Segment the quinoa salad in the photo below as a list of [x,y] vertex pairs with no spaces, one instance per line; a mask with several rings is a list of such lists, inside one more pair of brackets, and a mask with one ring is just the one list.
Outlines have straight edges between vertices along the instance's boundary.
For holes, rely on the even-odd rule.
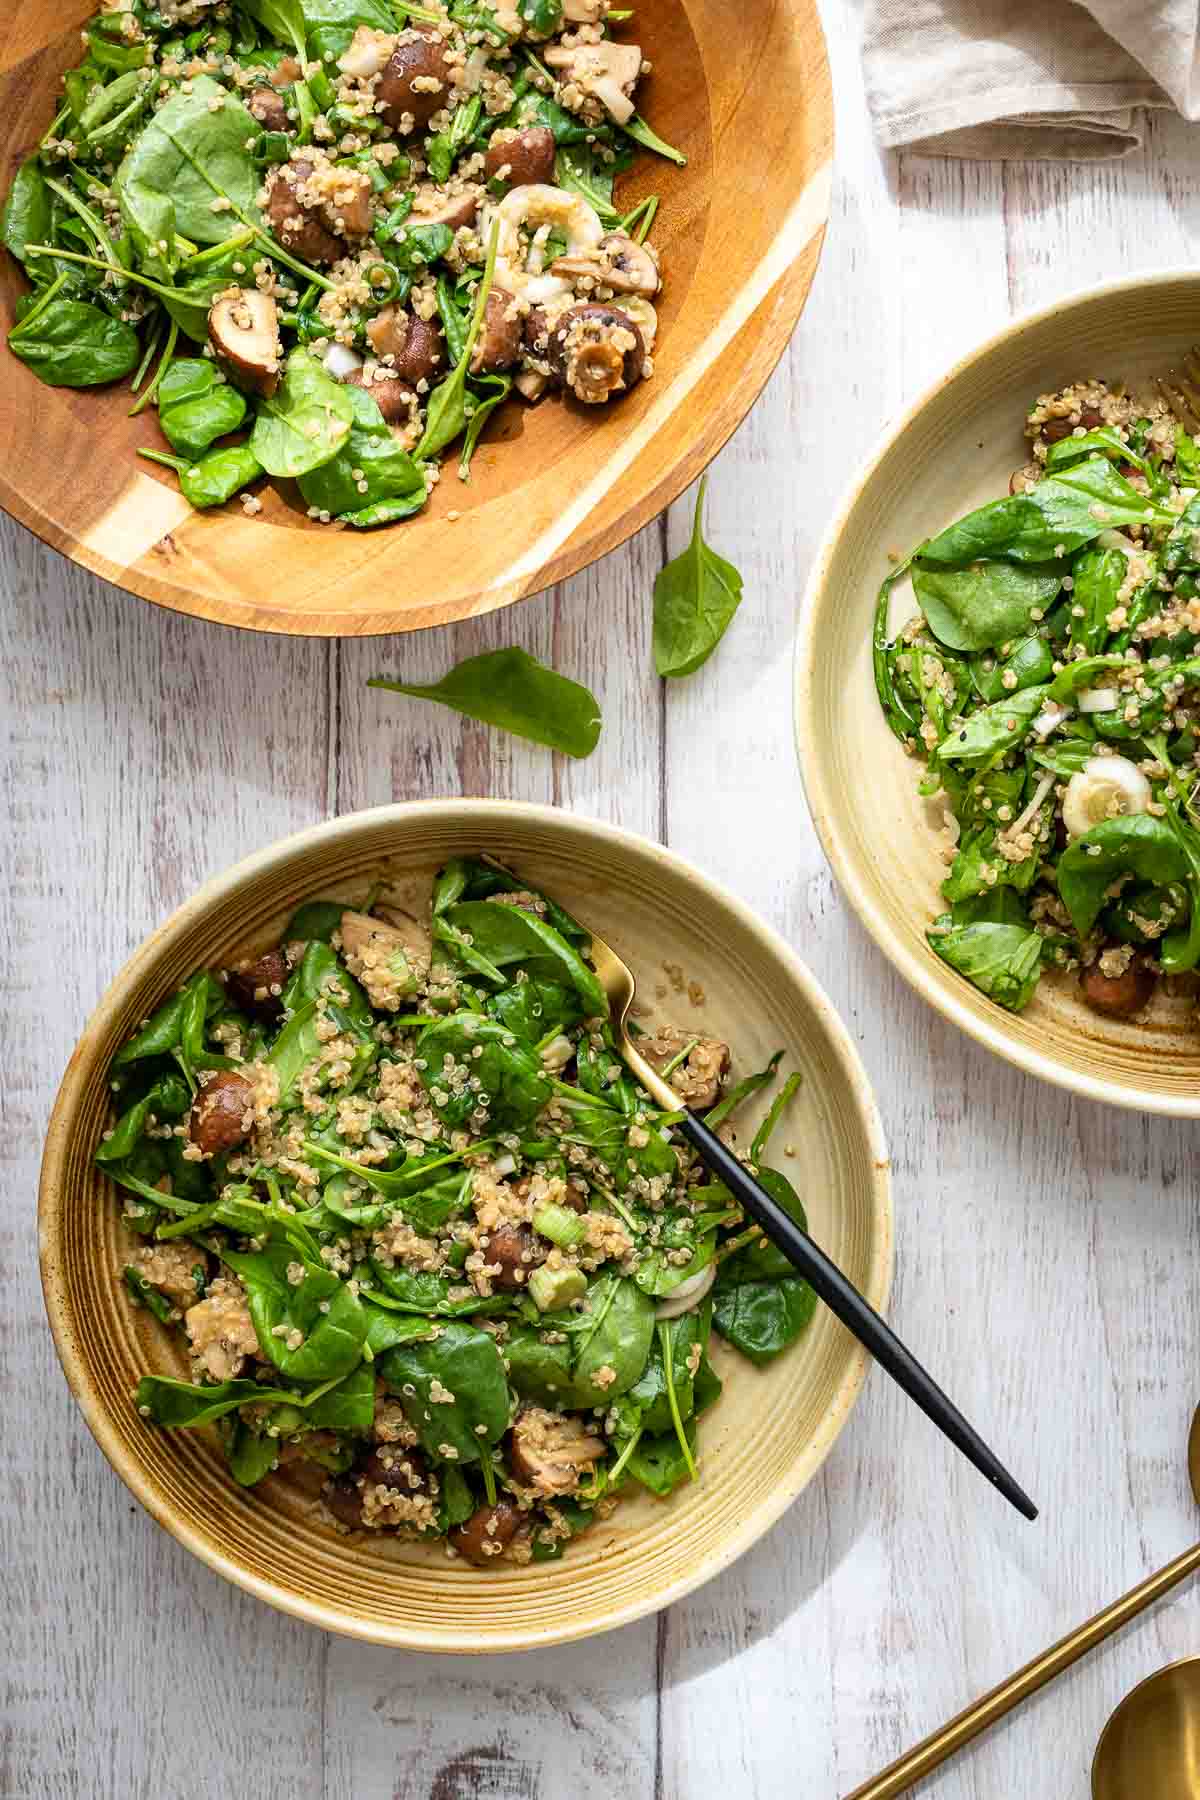
[[[1200,959],[1200,447],[1161,399],[1091,379],[1040,397],[1025,421],[1028,460],[1014,472],[1008,493],[931,537],[897,565],[879,590],[873,644],[875,685],[886,720],[909,754],[925,764],[919,791],[942,810],[945,909],[927,929],[935,953],[996,1003],[1017,1012],[1029,1004],[1044,969],[1067,971],[1089,1008],[1115,1019],[1143,1014],[1161,977],[1188,976]],[[907,609],[894,590],[910,583]]]
[[614,185],[643,149],[680,165],[687,159],[658,137],[636,109],[635,94],[651,67],[636,39],[635,14],[594,0],[463,0],[411,6],[397,0],[107,0],[82,33],[84,60],[65,75],[56,117],[13,181],[3,213],[2,238],[33,284],[19,302],[7,345],[47,384],[83,388],[129,381],[133,416],[155,407],[164,444],[137,453],[172,470],[192,507],[215,508],[238,497],[246,514],[261,512],[260,479],[295,481],[310,519],[357,529],[388,525],[422,511],[451,449],[463,482],[490,418],[512,394],[530,405],[557,391],[592,418],[652,375],[660,258],[649,236],[660,202],[652,194],[623,211]]
[[[415,912],[384,884],[355,904],[309,900],[292,916],[277,945],[219,971],[199,970],[118,1051],[111,1069],[114,1115],[95,1156],[122,1199],[130,1249],[118,1280],[187,1350],[191,1380],[145,1375],[132,1399],[148,1428],[216,1428],[234,1480],[249,1489],[286,1464],[306,1465],[316,1505],[336,1529],[445,1540],[449,1553],[479,1565],[550,1560],[633,1491],[664,1497],[699,1474],[698,1422],[723,1390],[709,1355],[714,1330],[755,1365],[769,1361],[804,1333],[816,1297],[671,1130],[687,1107],[702,1112],[800,1222],[804,1211],[787,1177],[766,1164],[768,1145],[799,1086],[798,1074],[777,1082],[780,1060],[732,1082],[730,1048],[696,1024],[645,1029],[638,1046],[679,1094],[680,1113],[665,1114],[635,1085],[618,1057],[586,930],[548,896],[487,857],[448,862]],[[658,992],[699,1015],[704,994],[669,964]],[[770,1103],[752,1138],[739,1147],[738,1108],[769,1089]]]

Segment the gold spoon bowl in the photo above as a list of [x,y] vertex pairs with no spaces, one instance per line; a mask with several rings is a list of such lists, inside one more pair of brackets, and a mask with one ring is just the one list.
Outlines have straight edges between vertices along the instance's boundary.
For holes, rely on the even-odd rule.
[[1147,1678],[1125,1697],[1109,1719],[1096,1750],[1092,1771],[1092,1800],[1194,1800],[1200,1793],[1200,1658],[1189,1658],[1168,1666]]

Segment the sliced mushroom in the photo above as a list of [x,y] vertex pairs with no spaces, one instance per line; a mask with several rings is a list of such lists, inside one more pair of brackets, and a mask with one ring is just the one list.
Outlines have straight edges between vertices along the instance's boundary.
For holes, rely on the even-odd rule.
[[451,195],[439,193],[438,197],[439,203],[430,211],[414,211],[409,220],[412,225],[444,224],[454,231],[475,224],[484,189],[477,184],[472,184]]
[[442,335],[438,327],[430,320],[421,319],[394,305],[382,309],[367,326],[367,334],[376,355],[406,383],[413,384],[423,379],[430,380],[442,366],[444,359]]
[[485,157],[485,176],[490,181],[499,179],[511,186],[552,183],[554,176],[556,149],[553,132],[546,126],[533,126],[520,129],[504,129],[496,132],[490,140]]
[[237,1008],[251,1017],[270,1023],[277,1022],[283,1010],[280,994],[290,972],[283,950],[275,949],[267,952],[255,960],[229,973],[226,978],[226,991]]
[[575,280],[589,277],[617,292],[652,298],[661,286],[658,264],[649,250],[624,234],[610,232],[601,242],[595,257],[560,257],[551,266],[551,273]]
[[393,426],[409,424],[412,415],[413,390],[410,384],[400,379],[391,371],[379,365],[372,365],[370,369],[358,369],[343,378],[344,384],[362,389],[374,400],[386,424]]
[[641,377],[645,355],[641,334],[630,318],[616,308],[597,304],[575,306],[563,314],[549,333],[548,360],[554,372],[573,394],[585,404],[602,404],[630,390]]
[[371,181],[368,174],[362,170],[352,170],[335,166],[336,179],[330,182],[327,194],[322,203],[322,212],[329,229],[339,236],[354,239],[366,237],[371,231],[373,222]]
[[397,131],[403,130],[406,116],[417,130],[423,129],[435,113],[446,106],[451,76],[451,65],[447,54],[448,46],[439,28],[423,24],[413,24],[400,34],[396,46],[381,75],[376,91],[376,105],[387,124]]
[[599,101],[618,125],[626,124],[635,111],[631,96],[641,72],[642,54],[641,47],[605,40],[598,44],[583,44],[570,47],[559,45],[546,51],[544,61],[551,67],[563,70],[579,88]]
[[539,1248],[531,1228],[526,1225],[503,1224],[490,1232],[484,1251],[485,1261],[494,1289],[501,1292],[516,1292],[524,1288],[530,1269],[543,1259],[544,1252]]
[[235,385],[244,390],[264,396],[273,394],[279,382],[283,352],[279,337],[278,313],[274,299],[255,288],[230,291],[217,300],[209,313],[209,338],[217,359]]
[[514,379],[514,388],[526,402],[533,405],[542,399],[550,386],[549,378],[535,369],[522,369]]
[[566,1495],[577,1490],[580,1480],[606,1452],[605,1442],[589,1430],[583,1420],[573,1415],[561,1415],[543,1407],[527,1406],[522,1409],[514,1422],[511,1435],[510,1464],[515,1481],[545,1496]]
[[264,86],[254,89],[247,100],[247,108],[259,124],[267,131],[286,132],[290,124],[285,103],[280,93],[273,88]]
[[511,367],[518,360],[522,342],[523,320],[517,309],[514,297],[504,289],[493,287],[486,302],[481,332],[471,357],[470,374],[480,374]]
[[275,88],[282,89],[292,85],[302,77],[303,71],[300,63],[294,56],[284,56],[269,73],[268,79]]

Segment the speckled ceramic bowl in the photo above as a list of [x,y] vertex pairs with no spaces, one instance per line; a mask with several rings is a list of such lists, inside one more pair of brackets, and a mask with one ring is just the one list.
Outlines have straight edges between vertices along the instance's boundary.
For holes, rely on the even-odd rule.
[[444,1548],[341,1538],[318,1517],[313,1491],[288,1472],[247,1493],[230,1480],[214,1436],[148,1429],[131,1402],[143,1372],[186,1373],[173,1341],[125,1301],[116,1277],[124,1259],[119,1205],[91,1161],[106,1111],[106,1069],[121,1040],[193,969],[270,940],[298,901],[320,895],[358,899],[380,874],[424,890],[436,865],[452,855],[488,849],[551,891],[627,956],[652,1000],[667,960],[704,985],[704,1023],[731,1042],[738,1070],[757,1069],[778,1046],[805,1077],[787,1133],[797,1152],[789,1166],[817,1238],[877,1308],[885,1301],[891,1264],[890,1180],[882,1132],[862,1068],[846,1033],[805,967],[735,899],[657,845],[553,809],[488,801],[448,801],[394,806],[347,817],[289,838],[208,884],[149,939],[118,976],[89,1022],[64,1078],[49,1128],[40,1192],[41,1257],[46,1305],[65,1374],[95,1437],[117,1472],[156,1519],[211,1567],[262,1599],[322,1627],[398,1647],[463,1652],[510,1650],[579,1638],[626,1622],[673,1601],[729,1564],[784,1512],[812,1479],[846,1420],[864,1379],[866,1356],[823,1308],[798,1346],[761,1372],[716,1343],[725,1394],[701,1425],[702,1479],[663,1504],[645,1496],[625,1504],[556,1564],[479,1570],[446,1559]]

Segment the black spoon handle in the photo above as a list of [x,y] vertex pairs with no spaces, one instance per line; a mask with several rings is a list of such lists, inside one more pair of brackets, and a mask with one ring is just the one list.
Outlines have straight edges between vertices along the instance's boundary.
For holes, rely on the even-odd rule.
[[1036,1519],[1037,1508],[946,1395],[881,1318],[812,1239],[748,1172],[741,1162],[700,1118],[688,1113],[677,1127],[709,1169],[726,1185],[744,1210],[786,1255],[826,1305],[941,1431],[1026,1519]]

